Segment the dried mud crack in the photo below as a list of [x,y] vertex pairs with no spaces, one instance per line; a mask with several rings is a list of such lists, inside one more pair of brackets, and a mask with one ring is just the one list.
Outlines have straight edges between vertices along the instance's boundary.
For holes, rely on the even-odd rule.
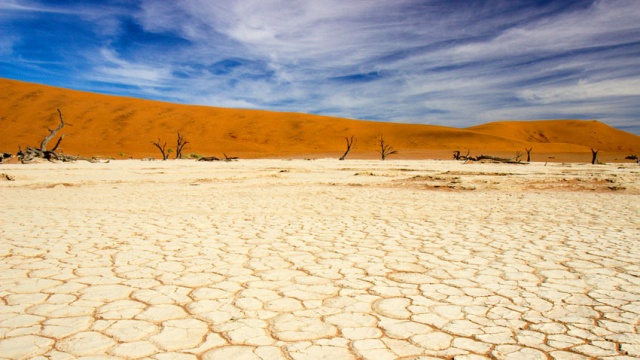
[[[56,164],[16,165],[8,169],[18,180],[0,183],[3,212],[0,225],[0,359],[34,359],[96,357],[131,359],[417,359],[630,359],[640,357],[640,267],[638,175],[633,167],[589,167],[589,172],[579,172],[580,167],[546,166],[471,165],[431,161],[398,162],[350,161],[300,161],[256,160],[223,165],[176,161],[150,165],[139,161],[113,161],[108,164]],[[476,187],[475,191],[424,191],[429,185],[442,183]],[[606,186],[623,186],[626,190],[612,191]]]

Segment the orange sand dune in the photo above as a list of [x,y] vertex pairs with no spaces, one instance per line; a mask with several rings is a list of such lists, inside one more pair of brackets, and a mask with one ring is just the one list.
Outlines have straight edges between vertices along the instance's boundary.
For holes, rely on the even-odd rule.
[[531,143],[534,148],[539,144],[572,144],[612,152],[620,151],[627,152],[638,150],[638,136],[611,127],[595,120],[586,121],[582,120],[539,120],[535,121],[508,121],[494,122],[471,127],[466,129],[476,132],[489,135],[506,136],[517,140]]
[[125,97],[103,95],[5,79],[0,79],[0,151],[16,152],[19,146],[37,146],[48,132],[46,128],[54,128],[59,122],[56,109],[60,108],[68,125],[59,134],[66,134],[61,146],[64,154],[122,158],[159,157],[160,153],[151,143],[159,138],[170,148],[176,149],[176,133],[180,132],[189,142],[183,152],[222,157],[222,153],[245,158],[272,157],[339,157],[345,149],[345,137],[354,135],[359,142],[348,158],[369,158],[377,156],[378,141],[381,136],[400,153],[395,158],[450,158],[453,150],[469,151],[473,154],[505,155],[533,147],[533,161],[546,161],[550,159],[566,161],[573,155],[577,161],[590,161],[590,147],[600,149],[603,160],[623,159],[626,154],[640,153],[640,137],[610,127],[596,121],[565,120],[524,122],[498,122],[462,129],[429,125],[403,124],[353,120],[305,114],[183,105]]

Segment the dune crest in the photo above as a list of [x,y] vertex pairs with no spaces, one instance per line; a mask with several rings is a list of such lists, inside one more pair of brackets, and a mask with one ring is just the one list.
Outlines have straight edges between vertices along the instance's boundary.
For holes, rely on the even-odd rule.
[[490,135],[505,134],[514,139],[535,144],[547,144],[551,143],[558,144],[570,144],[610,151],[632,151],[638,148],[638,136],[633,134],[616,129],[596,120],[569,120],[545,120],[523,121],[505,121],[493,122],[467,128],[472,131]]
[[159,157],[160,153],[151,143],[159,139],[175,150],[178,131],[189,141],[182,154],[196,153],[208,156],[225,154],[247,158],[290,157],[339,157],[345,149],[345,137],[354,136],[358,139],[357,147],[350,153],[349,158],[375,158],[379,138],[382,134],[387,142],[399,151],[398,158],[450,158],[453,150],[469,151],[475,154],[510,154],[533,147],[535,154],[540,154],[538,161],[561,158],[547,154],[586,154],[583,161],[587,161],[591,147],[600,149],[603,155],[622,159],[626,155],[640,152],[640,136],[618,130],[596,121],[564,120],[542,121],[515,121],[495,122],[463,129],[429,125],[405,124],[355,120],[308,114],[184,105],[126,97],[90,93],[0,78],[0,124],[3,134],[0,138],[0,151],[17,151],[18,147],[36,146],[58,121],[57,108],[61,109],[68,125],[59,134],[67,134],[61,146],[65,154],[122,158]]

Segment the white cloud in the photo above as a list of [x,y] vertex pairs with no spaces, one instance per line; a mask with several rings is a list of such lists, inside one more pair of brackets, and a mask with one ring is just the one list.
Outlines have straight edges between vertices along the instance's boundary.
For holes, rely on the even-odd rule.
[[[456,3],[431,0],[331,0],[319,1],[297,0],[186,0],[166,1],[144,0],[122,9],[116,2],[100,6],[89,5],[46,7],[35,1],[27,2],[0,0],[0,8],[18,12],[61,11],[81,19],[98,37],[79,55],[91,71],[76,74],[79,78],[141,88],[136,93],[169,100],[210,105],[321,113],[354,118],[375,118],[390,121],[425,122],[457,126],[492,120],[491,116],[506,115],[514,118],[582,115],[607,116],[614,113],[618,123],[627,122],[636,117],[639,102],[640,70],[637,65],[637,44],[640,40],[640,9],[635,0],[613,0],[538,3],[505,1]],[[133,35],[125,25],[132,22],[147,33]],[[13,45],[2,38],[0,49],[14,49]]]
[[543,56],[550,53],[561,52],[566,52],[598,46],[611,46],[620,44],[630,41],[637,41],[638,21],[640,17],[640,8],[635,0],[609,0],[598,1],[591,7],[585,10],[566,13],[544,18],[536,22],[512,28],[504,32],[490,41],[467,44],[452,49],[451,57],[466,59],[470,58],[474,60],[521,55]]
[[195,102],[199,104],[211,104],[217,107],[235,108],[248,109],[259,109],[259,107],[254,104],[244,100],[231,99],[225,96],[209,95],[211,96],[195,96]]
[[533,89],[527,89],[520,92],[520,96],[525,100],[531,103],[538,103],[542,104],[557,103],[579,101],[590,101],[596,99],[602,99],[610,97],[614,97],[633,96],[640,97],[640,77],[633,79],[621,79],[593,82],[583,80],[569,86],[549,87],[544,87]]
[[151,87],[166,86],[168,82],[172,78],[170,69],[163,67],[156,67],[147,65],[132,63],[122,59],[112,50],[104,48],[100,50],[100,57],[97,61],[100,65],[96,66],[93,73],[89,75],[91,79],[104,82],[131,85],[145,87]]
[[[246,106],[257,107],[289,100],[293,111],[330,109],[340,116],[357,117],[361,114],[379,114],[389,120],[466,123],[495,113],[495,108],[511,107],[516,111],[524,111],[532,102],[542,104],[572,101],[586,101],[604,96],[637,96],[637,81],[609,78],[618,64],[628,69],[632,64],[628,56],[603,62],[590,56],[575,56],[570,53],[599,46],[615,46],[637,38],[638,7],[629,1],[601,1],[590,7],[538,18],[545,10],[533,9],[528,13],[509,12],[503,17],[488,17],[485,22],[474,19],[476,8],[449,9],[447,13],[423,11],[417,15],[407,12],[405,7],[420,5],[422,2],[354,1],[227,1],[223,6],[200,0],[169,3],[146,2],[143,8],[147,16],[143,22],[149,30],[177,32],[194,43],[194,57],[199,59],[208,56],[218,59],[235,56],[259,59],[273,75],[269,80],[246,79],[230,88],[216,78],[213,86],[222,86],[230,103],[240,102]],[[376,81],[357,83],[332,82],[327,79],[381,70],[385,75]],[[206,101],[224,101],[217,97],[208,97]],[[554,114],[566,113],[558,108]],[[517,105],[517,98],[525,102]]]
[[41,5],[36,2],[30,1],[3,0],[0,0],[0,10],[7,11],[17,11],[27,13],[32,12],[55,13],[66,13],[66,11],[61,10]]

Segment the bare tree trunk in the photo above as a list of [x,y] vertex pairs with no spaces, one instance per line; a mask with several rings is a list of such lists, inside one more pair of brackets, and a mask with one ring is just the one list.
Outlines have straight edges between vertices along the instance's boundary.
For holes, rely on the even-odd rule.
[[182,151],[185,145],[189,143],[189,142],[184,139],[178,131],[177,136],[178,136],[177,140],[176,155],[176,159],[181,159],[182,157]]
[[210,156],[212,157],[202,157],[196,161],[205,161],[209,162],[214,161],[219,161],[220,159],[214,156]]
[[66,125],[71,126],[71,124],[65,124],[62,114],[60,109],[57,109],[59,115],[60,123],[55,129],[48,129],[49,133],[41,142],[39,148],[35,148],[27,146],[24,151],[20,148],[18,153],[18,157],[22,163],[27,163],[36,158],[43,158],[50,161],[54,160],[67,161],[74,161],[79,159],[79,157],[68,156],[63,154],[58,154],[55,152],[58,148],[65,135],[60,136],[52,150],[47,150],[46,148],[49,141]]
[[513,158],[504,158],[487,155],[482,155],[482,154],[474,158],[469,158],[470,160],[477,161],[486,160],[490,160],[503,163],[516,164],[524,164],[519,160],[519,156],[517,155]]
[[525,147],[525,149],[527,153],[527,162],[530,162],[531,156],[531,154],[532,148],[526,149]]
[[390,155],[396,154],[399,153],[390,146],[391,145],[386,144],[382,136],[381,136],[379,141],[380,147],[379,153],[381,154],[381,160],[386,160],[386,157]]
[[357,142],[357,139],[352,136],[350,138],[346,137],[345,138],[347,144],[347,148],[345,152],[339,159],[340,160],[345,160],[346,157],[352,148],[353,147],[354,147]]
[[166,148],[166,141],[161,147],[160,142],[161,142],[160,138],[158,138],[158,142],[152,142],[152,144],[158,148],[161,152],[163,160],[167,160],[168,156],[168,152],[167,154],[165,150]]
[[591,148],[592,156],[592,162],[590,163],[595,164],[597,160],[597,155],[599,151],[599,149],[593,150],[595,149]]
[[[49,129],[50,134],[45,137],[42,141],[40,145],[40,151],[44,153],[46,150],[47,143],[56,135],[56,133],[64,127],[64,120],[62,115],[60,109],[57,109],[57,110],[59,114],[60,123],[57,128],[53,130]],[[59,144],[62,139],[62,136],[58,141],[53,151],[57,148]]]

